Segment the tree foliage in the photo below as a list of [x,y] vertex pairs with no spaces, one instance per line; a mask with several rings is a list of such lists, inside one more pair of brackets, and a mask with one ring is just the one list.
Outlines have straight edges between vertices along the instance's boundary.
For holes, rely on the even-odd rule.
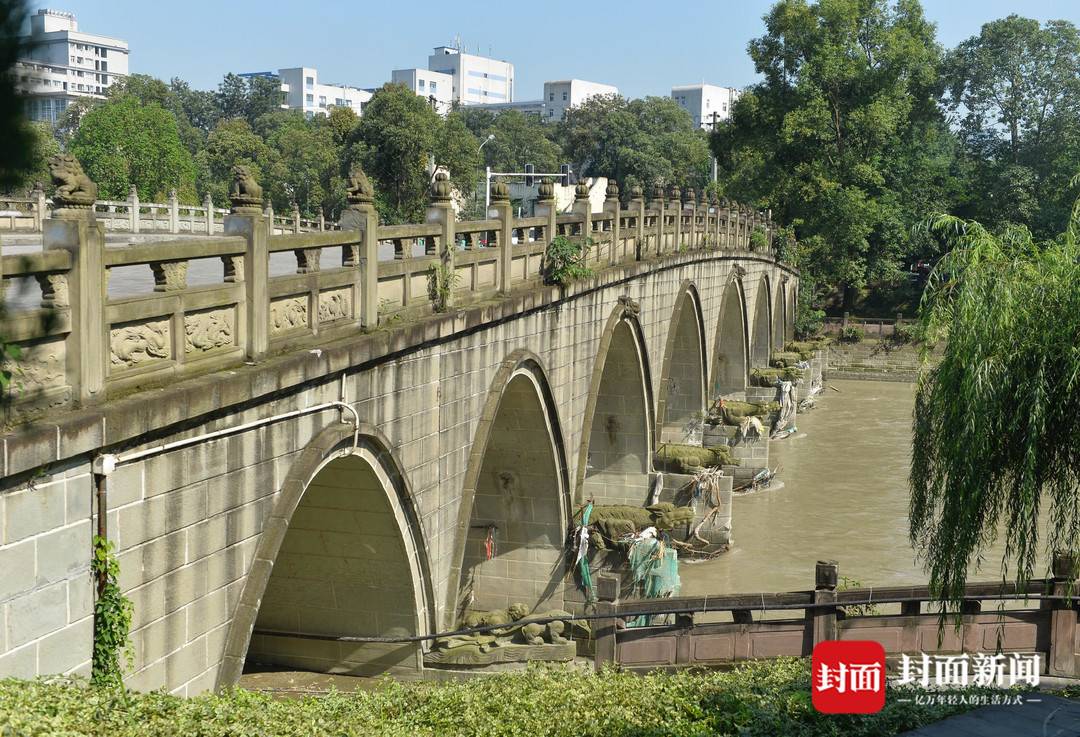
[[735,104],[732,117],[713,135],[712,145],[723,173],[723,187],[731,197],[773,209],[781,221],[793,223],[807,250],[801,264],[827,283],[852,289],[896,273],[906,252],[917,249],[910,226],[949,206],[953,163],[952,139],[939,106],[941,50],[917,0],[818,0],[779,0],[765,17],[766,34],[750,43],[749,52],[763,81],[749,89]]
[[1012,15],[983,25],[980,34],[964,41],[948,55],[945,70],[948,93],[946,102],[956,118],[971,182],[959,212],[994,229],[1009,223],[1024,224],[1040,238],[1052,237],[1070,210],[1068,180],[1080,167],[1080,31],[1068,21],[1051,21],[1042,26],[1035,20]]
[[1065,233],[1053,242],[1035,242],[1026,228],[1013,226],[996,235],[977,223],[945,215],[932,220],[931,230],[953,246],[931,274],[922,307],[922,330],[929,341],[945,344],[942,359],[922,371],[917,385],[911,476],[910,538],[926,558],[932,589],[945,601],[957,604],[962,596],[968,571],[1001,529],[1007,530],[1005,558],[1000,562],[1003,578],[1014,559],[1017,583],[1030,580],[1040,547],[1040,512],[1049,512],[1045,550],[1078,553],[1080,518],[1080,364],[1080,202],[1076,201]]
[[27,9],[24,0],[0,0],[0,141],[4,141],[0,148],[0,191],[25,184],[27,174],[35,165],[35,159],[40,157],[40,152],[35,148],[36,138],[25,118],[23,100],[16,90],[14,76],[11,72],[17,59],[24,55],[27,50],[20,36],[27,17]]
[[611,177],[626,185],[648,186],[657,182],[704,188],[709,174],[709,149],[705,133],[695,128],[691,116],[670,98],[649,97],[631,100],[613,94],[594,96],[567,110],[564,120],[558,124],[557,133],[566,157],[577,165],[583,175]]
[[144,198],[160,202],[173,187],[184,201],[192,202],[196,199],[194,163],[190,153],[181,143],[176,118],[155,101],[144,105],[134,94],[121,94],[93,107],[83,118],[70,145],[71,153],[79,159],[88,176],[97,182],[102,199],[125,199],[133,183]]
[[383,219],[388,222],[415,222],[422,217],[427,198],[428,177],[427,172],[428,158],[434,148],[441,120],[424,98],[418,96],[403,85],[387,84],[378,90],[367,104],[358,124],[350,139],[351,155],[374,180],[377,206]]

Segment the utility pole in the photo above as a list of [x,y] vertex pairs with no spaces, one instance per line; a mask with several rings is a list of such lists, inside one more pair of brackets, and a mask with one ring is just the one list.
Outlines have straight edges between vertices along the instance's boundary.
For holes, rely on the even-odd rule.
[[[715,183],[718,179],[718,162],[716,157],[713,155],[711,156],[712,162],[712,182]],[[713,111],[710,116],[711,118],[711,131],[715,133],[718,123],[718,118],[719,114],[717,111]]]

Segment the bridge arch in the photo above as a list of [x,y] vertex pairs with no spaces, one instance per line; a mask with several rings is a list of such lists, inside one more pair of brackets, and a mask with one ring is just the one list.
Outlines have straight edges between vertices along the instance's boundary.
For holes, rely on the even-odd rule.
[[706,382],[705,369],[707,358],[704,325],[698,292],[690,280],[684,280],[681,285],[669,325],[659,386],[656,419],[657,442],[687,442],[695,435],[694,422],[695,415],[704,411],[706,400]]
[[751,368],[760,368],[769,366],[771,356],[772,336],[771,295],[770,283],[767,275],[763,275],[757,286],[756,292],[751,335]]
[[595,360],[585,408],[576,475],[577,501],[593,498],[602,503],[643,504],[648,498],[654,422],[652,385],[647,349],[638,315],[638,304],[627,298],[621,298],[606,322]]
[[785,338],[788,342],[795,340],[795,322],[797,305],[798,283],[793,280],[789,280],[786,285],[786,311],[787,317]]
[[787,287],[786,279],[782,278],[775,289],[772,316],[772,329],[773,345],[776,350],[782,350],[788,331],[788,317],[786,297]]
[[744,289],[740,278],[736,275],[728,283],[721,298],[720,314],[717,323],[714,347],[714,357],[712,371],[712,394],[713,398],[745,391],[748,379],[749,363],[749,342]]
[[322,431],[301,452],[290,469],[263,530],[226,638],[225,653],[216,683],[219,688],[237,683],[248,657],[265,663],[318,671],[370,675],[388,672],[401,676],[415,675],[422,665],[419,644],[336,643],[331,641],[252,634],[254,629],[338,635],[423,635],[434,631],[434,609],[429,561],[406,477],[389,450],[390,444],[376,428],[361,422],[354,449],[354,427],[350,424],[337,424]]
[[562,608],[565,565],[563,554],[571,507],[565,447],[554,398],[540,358],[523,348],[511,353],[496,372],[473,440],[461,498],[445,617],[450,627],[464,609],[504,609],[514,603],[524,603],[532,610]]

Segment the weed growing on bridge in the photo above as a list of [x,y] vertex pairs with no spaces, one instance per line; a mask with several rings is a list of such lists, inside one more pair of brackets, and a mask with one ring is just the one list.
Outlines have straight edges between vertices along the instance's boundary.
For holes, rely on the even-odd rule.
[[114,685],[120,682],[123,670],[122,659],[130,667],[132,657],[129,636],[133,612],[132,602],[122,594],[118,584],[119,564],[113,550],[112,543],[100,536],[95,536],[93,541],[94,553],[91,566],[92,572],[99,583],[99,596],[95,605],[92,671],[92,681],[99,685]]
[[452,265],[439,263],[431,265],[428,275],[428,293],[433,305],[433,309],[437,312],[444,312],[449,308],[452,293],[460,280],[460,275]]
[[85,688],[73,681],[0,681],[0,734],[144,736],[167,735],[231,736],[318,735],[394,736],[483,735],[490,737],[624,737],[654,735],[689,737],[723,736],[888,737],[968,709],[962,705],[919,705],[899,698],[913,698],[919,691],[889,687],[884,710],[872,715],[832,715],[816,712],[811,704],[809,661],[785,659],[747,663],[730,671],[661,673],[642,676],[610,670],[598,674],[536,666],[523,673],[498,675],[459,682],[407,684],[388,680],[375,690],[282,700],[263,694],[240,690],[185,699],[161,691],[137,695],[112,688]]
[[592,270],[585,265],[588,251],[592,244],[592,240],[587,238],[581,243],[575,242],[564,236],[556,236],[545,251],[545,281],[550,284],[556,284],[564,286],[575,280],[586,278],[592,275]]

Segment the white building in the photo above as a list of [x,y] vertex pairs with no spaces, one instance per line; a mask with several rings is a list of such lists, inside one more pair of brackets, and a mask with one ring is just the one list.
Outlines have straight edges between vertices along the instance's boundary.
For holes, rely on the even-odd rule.
[[283,109],[292,109],[301,110],[309,118],[318,114],[326,115],[333,107],[350,107],[360,116],[364,104],[371,99],[372,95],[370,91],[346,85],[320,83],[317,69],[309,67],[281,68],[277,73],[267,72],[244,73],[238,76],[247,77],[265,77],[279,79],[284,96]]
[[420,96],[425,97],[439,114],[446,115],[452,108],[454,79],[451,75],[426,69],[415,68],[393,70],[391,79],[392,83],[404,85]]
[[557,122],[562,120],[568,107],[579,105],[589,98],[598,95],[618,94],[618,88],[611,85],[576,79],[549,81],[544,83],[543,101],[546,105],[545,120],[549,122]]
[[128,75],[129,48],[126,41],[79,31],[74,14],[41,8],[31,19],[29,41],[32,46],[28,56],[18,61],[14,69],[18,89],[28,96],[28,113],[32,120],[56,122],[72,100],[82,97],[103,98],[108,88],[119,78]]
[[428,60],[428,69],[452,77],[451,100],[463,104],[502,103],[514,101],[514,65],[508,62],[465,53],[454,47],[443,46],[435,48]]
[[742,92],[738,89],[701,83],[703,84],[676,86],[671,89],[671,97],[692,116],[695,126],[711,131],[714,123],[725,120],[730,116],[732,107]]

